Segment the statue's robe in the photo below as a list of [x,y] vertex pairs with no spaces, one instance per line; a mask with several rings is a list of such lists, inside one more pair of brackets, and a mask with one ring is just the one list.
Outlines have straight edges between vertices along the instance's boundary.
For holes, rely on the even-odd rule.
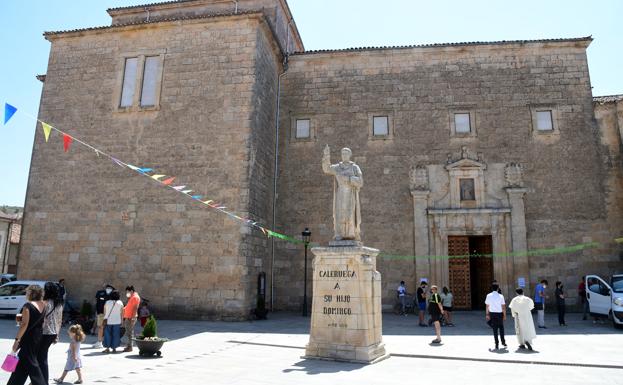
[[359,193],[360,188],[363,186],[363,177],[360,168],[353,162],[349,161],[331,165],[327,163],[323,163],[323,169],[325,173],[335,176],[334,183],[333,204],[334,231],[336,240],[360,240],[360,229],[361,219]]

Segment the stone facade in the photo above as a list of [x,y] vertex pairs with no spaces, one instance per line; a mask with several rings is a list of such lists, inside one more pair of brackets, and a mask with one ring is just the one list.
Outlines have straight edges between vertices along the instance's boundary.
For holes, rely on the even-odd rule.
[[[292,235],[309,226],[315,242],[326,244],[332,236],[331,179],[322,177],[320,162],[323,146],[351,148],[365,175],[366,186],[362,193],[362,241],[382,251],[376,264],[383,277],[382,295],[385,306],[393,305],[397,283],[403,278],[412,292],[420,277],[444,285],[450,281],[448,261],[429,256],[448,255],[449,236],[491,236],[493,251],[513,253],[599,241],[601,247],[557,255],[495,258],[492,270],[508,294],[520,276],[530,285],[542,278],[564,281],[573,300],[578,277],[586,273],[608,274],[621,267],[620,246],[612,241],[621,234],[621,122],[620,101],[593,105],[586,55],[590,38],[511,42],[449,44],[395,48],[305,52],[285,0],[243,0],[236,2],[191,0],[109,10],[112,26],[45,34],[52,44],[39,113],[39,118],[131,164],[153,168],[172,175],[201,193],[279,232]],[[69,154],[61,152],[58,137],[46,144],[39,129],[36,134],[26,203],[19,269],[21,278],[66,278],[72,299],[90,298],[104,281],[120,287],[132,283],[160,312],[178,316],[242,319],[255,307],[257,273],[267,272],[269,299],[276,309],[301,309],[303,254],[301,245],[266,239],[262,234],[174,193],[153,185],[152,181],[97,158],[94,153],[74,144]],[[157,106],[119,108],[126,57],[160,57]],[[387,116],[388,134],[377,138],[372,127],[375,116]],[[310,119],[310,138],[295,138],[296,119]],[[551,131],[537,131],[541,110],[551,111]],[[470,132],[460,132],[454,114],[469,118]]]

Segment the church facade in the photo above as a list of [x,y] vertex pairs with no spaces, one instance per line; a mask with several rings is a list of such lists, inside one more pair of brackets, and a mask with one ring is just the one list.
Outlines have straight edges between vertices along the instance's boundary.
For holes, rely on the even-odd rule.
[[[341,147],[349,147],[364,176],[361,192],[361,235],[364,245],[378,248],[384,306],[392,307],[398,282],[405,280],[411,292],[421,279],[452,289],[459,309],[479,309],[491,281],[496,278],[507,295],[520,283],[531,289],[539,279],[565,282],[572,305],[580,276],[594,273],[607,276],[623,269],[620,245],[615,240],[623,231],[621,148],[623,109],[620,97],[592,98],[586,52],[592,38],[438,44],[417,46],[305,51],[286,0],[186,0],[107,10],[112,18],[111,26],[45,33],[52,46],[43,89],[39,118],[125,161],[167,173],[241,214],[284,234],[295,235],[309,227],[314,243],[326,244],[333,235],[331,179],[323,174],[321,163],[324,145],[330,145],[332,159],[338,159]],[[24,219],[18,274],[30,278],[66,277],[75,299],[88,299],[106,281],[121,287],[131,283],[162,313],[187,317],[245,319],[257,305],[258,275],[264,271],[266,300],[274,310],[297,310],[302,304],[304,268],[302,245],[274,239],[114,165],[77,146],[65,154],[36,131]]]

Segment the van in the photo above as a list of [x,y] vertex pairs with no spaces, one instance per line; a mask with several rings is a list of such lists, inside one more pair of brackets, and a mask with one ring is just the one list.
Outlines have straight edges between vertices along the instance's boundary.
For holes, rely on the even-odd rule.
[[589,310],[592,316],[597,317],[607,317],[611,319],[615,328],[623,328],[623,274],[615,274],[610,278],[610,283],[596,275],[587,275],[585,280],[587,300],[589,304]]

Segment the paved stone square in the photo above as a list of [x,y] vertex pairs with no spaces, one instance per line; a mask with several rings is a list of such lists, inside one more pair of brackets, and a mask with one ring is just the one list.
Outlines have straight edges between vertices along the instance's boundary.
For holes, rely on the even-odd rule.
[[[108,384],[333,384],[384,384],[413,383],[480,384],[495,378],[503,384],[623,384],[623,331],[614,329],[609,323],[603,325],[581,320],[581,314],[567,314],[568,328],[558,327],[553,313],[546,317],[550,327],[545,330],[538,329],[534,353],[518,352],[512,321],[506,321],[508,351],[491,352],[493,341],[482,312],[456,312],[455,327],[442,329],[443,346],[430,346],[434,329],[417,327],[417,317],[385,314],[383,318],[383,338],[392,357],[375,365],[361,365],[302,359],[308,338],[309,320],[292,313],[270,314],[267,321],[229,323],[193,321],[159,321],[159,334],[172,339],[164,346],[162,358],[141,359],[137,353],[106,355],[83,344],[83,356],[85,383]],[[50,372],[55,378],[63,368],[68,344],[65,336],[63,341],[50,349]],[[16,330],[12,320],[2,319],[0,323],[0,352],[8,351]],[[9,374],[1,372],[0,383],[6,383]],[[75,381],[75,374],[69,374],[66,381]],[[89,335],[87,343],[91,343],[95,337]]]

